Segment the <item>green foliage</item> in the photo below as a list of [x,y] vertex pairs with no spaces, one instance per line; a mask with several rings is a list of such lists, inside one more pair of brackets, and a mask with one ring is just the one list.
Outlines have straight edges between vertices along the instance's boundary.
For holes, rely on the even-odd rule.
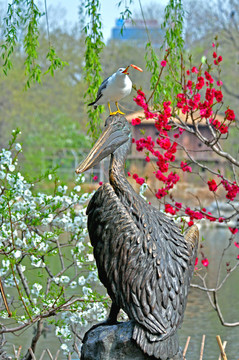
[[[84,96],[86,99],[86,103],[91,102],[95,100],[98,89],[102,81],[100,74],[102,69],[100,61],[100,55],[102,50],[104,46],[102,30],[102,25],[99,12],[100,8],[100,0],[87,0],[85,4],[86,14],[90,19],[89,23],[85,26],[84,30],[86,35],[85,43],[86,47],[85,54],[85,64],[84,68],[85,76],[85,81],[87,82],[88,88]],[[103,111],[101,106],[96,109],[89,107],[87,111],[88,116],[89,120],[88,124],[88,128],[92,135],[95,140],[98,137],[100,129],[100,115]]]
[[[54,51],[52,55],[56,54],[66,59],[70,66],[65,67],[64,71],[55,73],[54,78],[49,75],[41,85],[35,84],[27,91],[23,91],[24,74],[22,70],[24,65],[24,55],[17,46],[12,57],[14,66],[7,76],[0,77],[1,106],[0,123],[1,128],[0,141],[1,146],[6,146],[6,137],[17,125],[22,131],[21,138],[24,148],[24,156],[21,160],[23,175],[32,174],[34,168],[34,176],[38,176],[49,168],[58,167],[57,173],[67,182],[74,180],[74,170],[90,146],[90,139],[85,135],[86,117],[83,101],[83,94],[85,90],[85,85],[83,81],[83,72],[82,68],[84,52],[84,39],[56,28],[51,37],[54,44]],[[39,60],[42,65],[42,69],[47,70],[48,66],[45,56],[49,46],[47,34],[41,31],[39,38]]]
[[[130,18],[132,21],[132,13],[129,7],[129,6],[126,5],[128,4],[125,4],[124,10],[120,12],[120,17],[123,21],[123,23],[121,29],[121,35],[123,35],[124,25],[125,20],[129,20]],[[122,4],[122,1],[119,1],[117,5],[119,9]],[[129,5],[131,5],[134,2],[131,0],[129,1]]]
[[[31,84],[35,82],[41,83],[42,73],[42,68],[38,61],[39,53],[39,20],[45,14],[40,12],[34,0],[13,0],[11,4],[8,4],[8,8],[7,13],[3,20],[4,24],[3,25],[4,32],[3,33],[3,42],[0,47],[1,51],[2,66],[2,71],[6,76],[13,65],[12,60],[13,54],[17,46],[21,44],[21,40],[23,37],[23,45],[26,57],[24,62],[26,79],[26,88],[30,88]],[[62,69],[67,63],[59,58],[56,54],[54,48],[49,44],[49,48],[46,57],[50,64],[45,74],[50,72],[52,76],[57,69]]]
[[169,62],[170,66],[167,65],[167,71],[164,77],[162,75],[163,69],[160,70],[160,58],[154,49],[150,40],[149,41],[146,46],[145,59],[147,68],[151,73],[151,88],[153,91],[153,98],[154,104],[162,103],[165,99],[174,101],[174,97],[180,90],[180,85],[178,82],[180,74],[181,63],[180,62],[180,56],[183,50],[184,41],[183,40],[183,24],[184,12],[181,0],[170,0],[169,4],[166,6],[164,20],[162,25],[162,29],[165,33],[164,41],[161,47],[161,51],[167,50],[166,54],[163,58]]
[[54,76],[54,72],[58,69],[62,69],[61,70],[67,65],[69,65],[66,61],[62,61],[56,53],[55,49],[51,46],[49,49],[49,51],[46,56],[46,58],[50,63],[50,64],[47,70],[44,74],[46,74],[50,72],[51,76]]

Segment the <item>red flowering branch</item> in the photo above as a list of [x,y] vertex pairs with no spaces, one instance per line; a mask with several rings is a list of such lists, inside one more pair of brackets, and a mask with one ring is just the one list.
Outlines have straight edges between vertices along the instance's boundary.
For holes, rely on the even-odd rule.
[[[234,239],[238,231],[237,225],[229,227],[229,223],[239,217],[239,208],[235,201],[239,193],[239,186],[237,176],[237,170],[239,166],[239,161],[224,149],[224,143],[230,134],[230,127],[235,125],[236,118],[235,113],[229,106],[225,106],[222,90],[223,83],[220,77],[220,67],[223,60],[214,45],[211,64],[207,63],[207,68],[201,64],[197,67],[192,65],[187,69],[181,56],[181,77],[179,81],[175,75],[175,81],[180,82],[181,90],[171,102],[166,100],[161,104],[156,103],[153,109],[149,107],[149,102],[157,90],[164,69],[170,68],[172,75],[173,71],[167,57],[167,52],[164,59],[160,64],[160,71],[157,84],[147,101],[143,90],[138,90],[137,95],[134,100],[143,110],[143,116],[132,120],[134,126],[141,125],[142,118],[153,119],[158,135],[154,138],[146,134],[140,138],[134,140],[137,151],[145,153],[145,161],[153,165],[153,173],[155,180],[160,185],[155,189],[154,194],[162,206],[164,212],[176,218],[181,222],[182,230],[186,224],[190,227],[196,222],[205,221],[223,223],[227,226],[231,234],[228,245],[223,251],[219,264],[217,275],[216,285],[213,289],[207,286],[206,276],[211,260],[204,254],[202,244],[199,253],[200,259],[197,259],[196,270],[199,265],[207,272],[202,276],[197,270],[197,277],[202,281],[203,285],[194,284],[193,286],[205,291],[212,306],[217,313],[222,324],[226,326],[238,326],[239,322],[231,323],[225,322],[217,298],[217,294],[233,271],[239,266],[239,242]],[[198,198],[198,206],[192,207],[182,203],[173,197],[178,193],[173,191],[180,182],[184,173],[188,173],[187,177],[198,176],[204,183],[204,190],[216,203],[215,209],[211,211],[204,206]],[[208,154],[207,158],[212,160],[219,159],[223,160],[223,167],[233,169],[229,175],[224,171],[220,172],[209,164],[205,164],[196,154],[192,143],[192,150],[184,143],[185,132],[201,144],[200,153]],[[226,263],[226,276],[219,282],[226,252],[230,246],[234,246],[236,264],[231,266]],[[230,214],[224,214],[220,207],[219,200],[223,199],[231,209]],[[135,174],[133,178],[140,184],[147,181]],[[201,176],[200,172],[202,169],[206,171]],[[218,73],[216,81],[215,71]],[[203,130],[207,128],[207,133]],[[210,175],[205,177],[205,173]]]

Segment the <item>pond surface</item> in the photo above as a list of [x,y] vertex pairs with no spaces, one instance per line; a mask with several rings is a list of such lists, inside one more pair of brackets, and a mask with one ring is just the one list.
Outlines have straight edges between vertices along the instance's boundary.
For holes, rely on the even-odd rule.
[[[215,337],[220,334],[222,341],[227,341],[226,352],[228,360],[239,360],[239,327],[229,328],[221,325],[217,315],[210,305],[206,292],[191,287],[188,299],[188,302],[182,327],[179,331],[180,343],[183,349],[189,335],[191,338],[186,356],[187,360],[194,360],[199,359],[202,337],[205,333],[206,337],[203,360],[217,360],[219,356],[219,348]],[[226,246],[229,236],[229,231],[224,228],[207,228],[200,231],[200,237],[205,237],[205,242],[203,242],[203,251],[210,261],[207,276],[210,287],[215,287],[217,269],[222,250]],[[239,299],[239,267],[232,275],[220,291],[219,296],[219,302],[225,321],[230,322],[239,321],[239,313],[238,309]],[[48,327],[45,333],[39,341],[38,345],[37,360],[44,349],[49,348],[54,356],[60,347],[59,341],[50,330]],[[17,336],[12,335],[8,335],[7,339],[17,347],[22,344],[23,348],[22,355],[30,345],[33,333],[33,327]],[[229,267],[236,263],[236,258],[239,251],[233,244],[229,250],[223,262],[222,271],[225,276],[226,272],[226,261],[231,261]],[[7,353],[12,355],[12,346],[6,345]],[[197,276],[194,276],[192,282],[201,284]],[[62,354],[57,358],[60,360],[66,359],[66,356]],[[198,268],[203,268],[199,261]],[[44,360],[49,358],[46,354]],[[77,358],[76,354],[73,358]]]
[[[222,342],[227,340],[226,353],[228,360],[239,360],[239,326],[230,328],[222,326],[216,313],[209,302],[206,292],[191,287],[189,295],[188,302],[182,327],[179,332],[180,336],[180,343],[183,349],[189,335],[191,338],[186,356],[187,360],[192,360],[199,359],[200,349],[203,335],[206,335],[203,359],[210,360],[217,360],[220,353],[216,339],[216,335],[220,335]],[[205,241],[203,250],[209,259],[208,276],[207,274],[208,282],[210,287],[215,287],[216,283],[216,275],[220,257],[223,249],[228,242],[229,235],[229,231],[223,228],[219,229],[208,228],[200,231],[200,235],[204,237]],[[238,309],[239,299],[239,267],[233,274],[232,274],[219,292],[219,303],[225,322],[239,322],[239,313]],[[239,252],[237,248],[232,244],[228,251],[222,266],[222,275],[226,275],[226,262],[230,261],[229,267],[236,263],[236,257]],[[201,283],[194,275],[192,283]],[[202,267],[199,262],[198,268]]]

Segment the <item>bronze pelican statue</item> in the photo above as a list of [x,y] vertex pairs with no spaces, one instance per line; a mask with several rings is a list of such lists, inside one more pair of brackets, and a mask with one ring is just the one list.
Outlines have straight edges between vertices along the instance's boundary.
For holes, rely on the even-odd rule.
[[168,217],[145,201],[136,193],[127,180],[124,173],[125,160],[130,150],[132,141],[131,126],[123,115],[110,116],[106,119],[104,131],[84,161],[79,166],[75,172],[81,173],[92,167],[111,154],[111,159],[109,171],[109,182],[99,187],[88,204],[87,212],[88,216],[88,230],[96,261],[100,280],[105,286],[112,301],[111,309],[106,324],[116,324],[119,310],[123,309],[134,323],[133,338],[144,353],[161,360],[170,359],[181,354],[176,330],[182,322],[186,304],[188,291],[194,268],[199,234],[196,226],[191,227],[186,236],[183,236],[176,224]]

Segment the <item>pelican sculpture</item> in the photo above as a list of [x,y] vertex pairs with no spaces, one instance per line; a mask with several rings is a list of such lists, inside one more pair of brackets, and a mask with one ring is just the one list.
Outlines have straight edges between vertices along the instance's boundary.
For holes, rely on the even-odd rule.
[[110,312],[105,324],[115,324],[120,309],[124,310],[133,322],[134,328],[132,336],[143,352],[158,359],[164,360],[173,358],[182,359],[177,333],[177,329],[182,322],[186,304],[188,291],[194,268],[199,234],[196,226],[191,227],[186,236],[183,236],[179,229],[172,220],[142,199],[134,190],[126,179],[124,172],[125,160],[130,150],[132,139],[131,126],[122,115],[110,116],[106,119],[104,131],[86,158],[75,171],[81,173],[94,166],[110,154],[111,158],[109,173],[109,182],[99,187],[90,201],[87,208],[88,220],[88,230],[96,261],[100,280],[106,288],[112,302]]

